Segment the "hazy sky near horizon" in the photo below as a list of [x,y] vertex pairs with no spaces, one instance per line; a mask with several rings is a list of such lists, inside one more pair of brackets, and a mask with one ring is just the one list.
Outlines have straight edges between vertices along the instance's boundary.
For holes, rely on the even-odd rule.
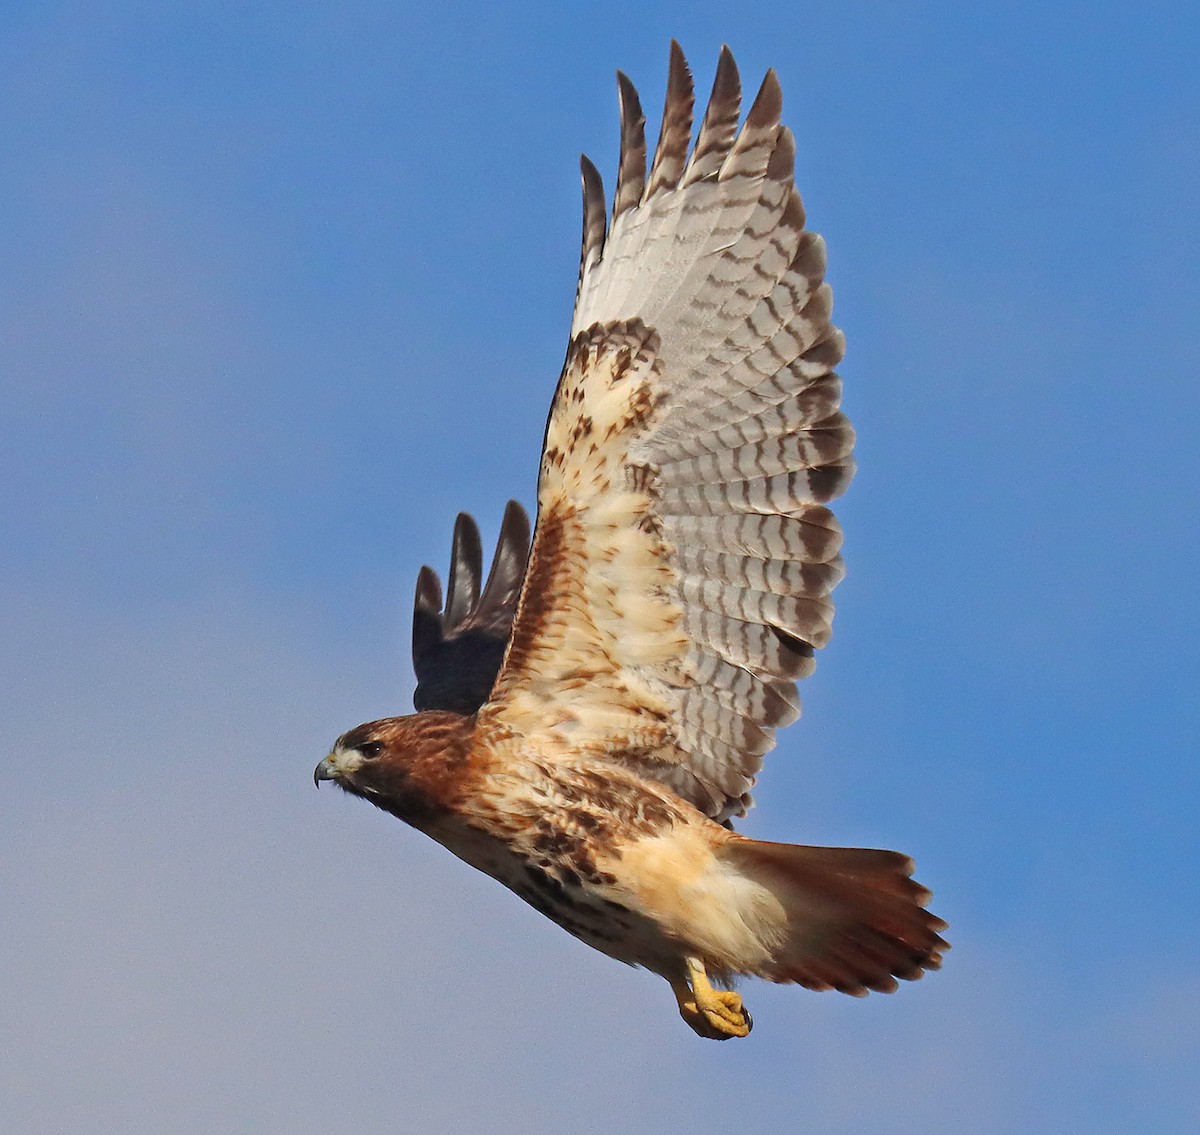
[[[1197,637],[1200,224],[1200,16],[1193,5],[880,3],[700,4],[118,3],[10,3],[0,17],[0,742],[12,765],[0,806],[0,1112],[15,1132],[42,1133],[661,1132],[1184,1133],[1200,1127],[1194,1075],[1200,1057]],[[733,48],[750,95],[769,65],[780,73],[810,225],[826,237],[861,472],[837,510],[848,535],[835,638],[803,690],[806,718],[780,736],[744,831],[760,838],[898,847],[913,854],[955,945],[941,974],[866,1001],[749,984],[754,1036],[725,1046],[698,1041],[679,1020],[666,984],[591,953],[494,884],[362,802],[312,788],[311,770],[340,731],[410,706],[409,607],[419,565],[445,566],[455,511],[473,511],[490,542],[509,496],[532,508],[540,434],[565,344],[578,259],[580,150],[615,183],[617,67],[632,76],[655,127],[674,35],[706,91],[721,42]]]

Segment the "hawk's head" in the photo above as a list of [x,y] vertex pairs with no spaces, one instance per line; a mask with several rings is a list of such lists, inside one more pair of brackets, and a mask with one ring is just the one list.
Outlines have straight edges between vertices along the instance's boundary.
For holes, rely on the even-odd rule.
[[434,812],[444,811],[456,796],[467,764],[466,754],[474,718],[446,712],[428,711],[420,714],[383,719],[361,725],[339,737],[329,754],[315,767],[314,783],[332,780],[346,791],[362,797],[409,822],[415,822]]
[[388,760],[395,740],[397,719],[386,719],[360,725],[339,737],[330,752],[314,769],[314,783],[319,787],[321,782],[332,780],[346,790],[361,795],[377,794],[383,787],[379,774],[382,762],[394,763]]

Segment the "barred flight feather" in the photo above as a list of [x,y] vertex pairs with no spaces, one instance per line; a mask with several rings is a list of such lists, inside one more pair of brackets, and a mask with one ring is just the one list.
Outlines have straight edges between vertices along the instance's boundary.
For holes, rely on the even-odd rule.
[[792,318],[792,322],[778,327],[769,337],[754,335],[754,346],[747,348],[728,341],[724,344],[725,358],[713,351],[696,372],[710,374],[705,382],[689,388],[673,409],[670,420],[665,424],[664,433],[669,436],[689,431],[697,412],[702,413],[712,407],[748,394],[758,397],[760,406],[772,404],[795,393],[796,379],[805,384],[828,373],[823,357],[815,367],[808,352],[821,344],[830,332],[831,292],[827,285],[822,285]]
[[680,595],[689,609],[693,606],[711,613],[730,616],[745,622],[777,627],[818,647],[826,645],[832,633],[833,604],[827,599],[780,595],[753,591],[712,580],[685,577],[680,580]]
[[[742,717],[727,713],[720,705],[708,699],[686,696],[680,699],[680,719],[686,724],[741,753],[752,755],[762,755],[774,745],[773,735]],[[741,772],[735,768],[728,771],[731,778],[718,786],[727,791],[740,782]]]
[[[706,409],[704,416],[698,419],[694,431],[667,439],[656,439],[660,462],[665,469],[683,459],[729,450],[736,451],[747,445],[771,439],[786,439],[795,433],[831,418],[837,412],[841,398],[841,381],[836,374],[830,372],[792,396],[786,395],[774,405],[766,405],[758,398],[748,395]],[[733,419],[745,401],[752,399],[752,415]]]
[[845,465],[824,464],[814,468],[804,468],[767,477],[740,480],[718,481],[701,485],[684,485],[664,490],[660,498],[661,509],[674,515],[704,516],[724,512],[732,505],[747,513],[789,513],[804,504],[821,503],[839,495],[853,468],[848,459]]
[[850,454],[855,438],[848,421],[843,415],[837,414],[789,434],[772,436],[738,444],[735,448],[716,445],[699,455],[661,464],[661,481],[664,486],[686,487],[709,484],[720,484],[765,478],[800,470],[808,470],[836,462]]
[[686,625],[695,642],[708,647],[727,661],[760,675],[793,679],[804,677],[812,672],[812,644],[779,628],[748,622],[700,608],[688,609]]
[[738,71],[732,55],[727,46],[722,46],[708,105],[695,144],[692,157],[685,171],[683,182],[684,187],[716,174],[733,143],[740,109],[741,87]]
[[675,557],[680,574],[695,574],[706,578],[738,584],[749,589],[777,594],[818,597],[828,595],[844,576],[844,564],[839,556],[820,563],[780,560],[764,560],[756,557],[732,555],[702,547],[676,548]]
[[644,131],[645,119],[636,89],[626,75],[617,71],[621,120],[621,157],[616,191],[613,204],[613,224],[620,216],[640,203],[645,187],[645,175],[646,151]]
[[694,97],[691,75],[682,50],[677,42],[671,41],[668,81],[659,142],[655,152],[649,180],[645,192],[645,201],[650,201],[659,191],[676,188],[685,166],[691,131]]
[[801,711],[799,696],[794,683],[760,677],[713,654],[694,647],[685,663],[685,670],[696,684],[686,691],[685,698],[702,697],[716,702],[727,709],[769,727],[783,727],[799,718]]
[[733,511],[726,515],[670,515],[664,519],[664,526],[674,543],[698,544],[721,551],[768,559],[789,559],[819,563],[828,561],[840,551],[841,530],[829,510],[817,505],[801,505],[787,515],[771,514],[752,515]]

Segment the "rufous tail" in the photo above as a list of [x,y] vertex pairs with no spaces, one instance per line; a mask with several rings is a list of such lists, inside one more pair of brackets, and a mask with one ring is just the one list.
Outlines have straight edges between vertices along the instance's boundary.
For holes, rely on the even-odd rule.
[[805,846],[737,838],[722,848],[722,855],[743,874],[770,891],[783,907],[787,920],[770,962],[756,975],[778,982],[793,982],[815,990],[833,989],[861,997],[871,990],[890,993],[897,988],[897,978],[911,981],[940,966],[947,944],[939,934],[947,925],[924,908],[931,893],[912,879],[913,861],[900,853],[884,850]]

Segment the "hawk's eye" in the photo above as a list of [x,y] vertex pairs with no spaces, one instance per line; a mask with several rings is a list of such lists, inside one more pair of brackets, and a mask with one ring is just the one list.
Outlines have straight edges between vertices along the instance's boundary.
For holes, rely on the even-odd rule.
[[381,741],[366,741],[356,747],[363,757],[367,759],[373,759],[379,757],[383,751],[385,746]]

